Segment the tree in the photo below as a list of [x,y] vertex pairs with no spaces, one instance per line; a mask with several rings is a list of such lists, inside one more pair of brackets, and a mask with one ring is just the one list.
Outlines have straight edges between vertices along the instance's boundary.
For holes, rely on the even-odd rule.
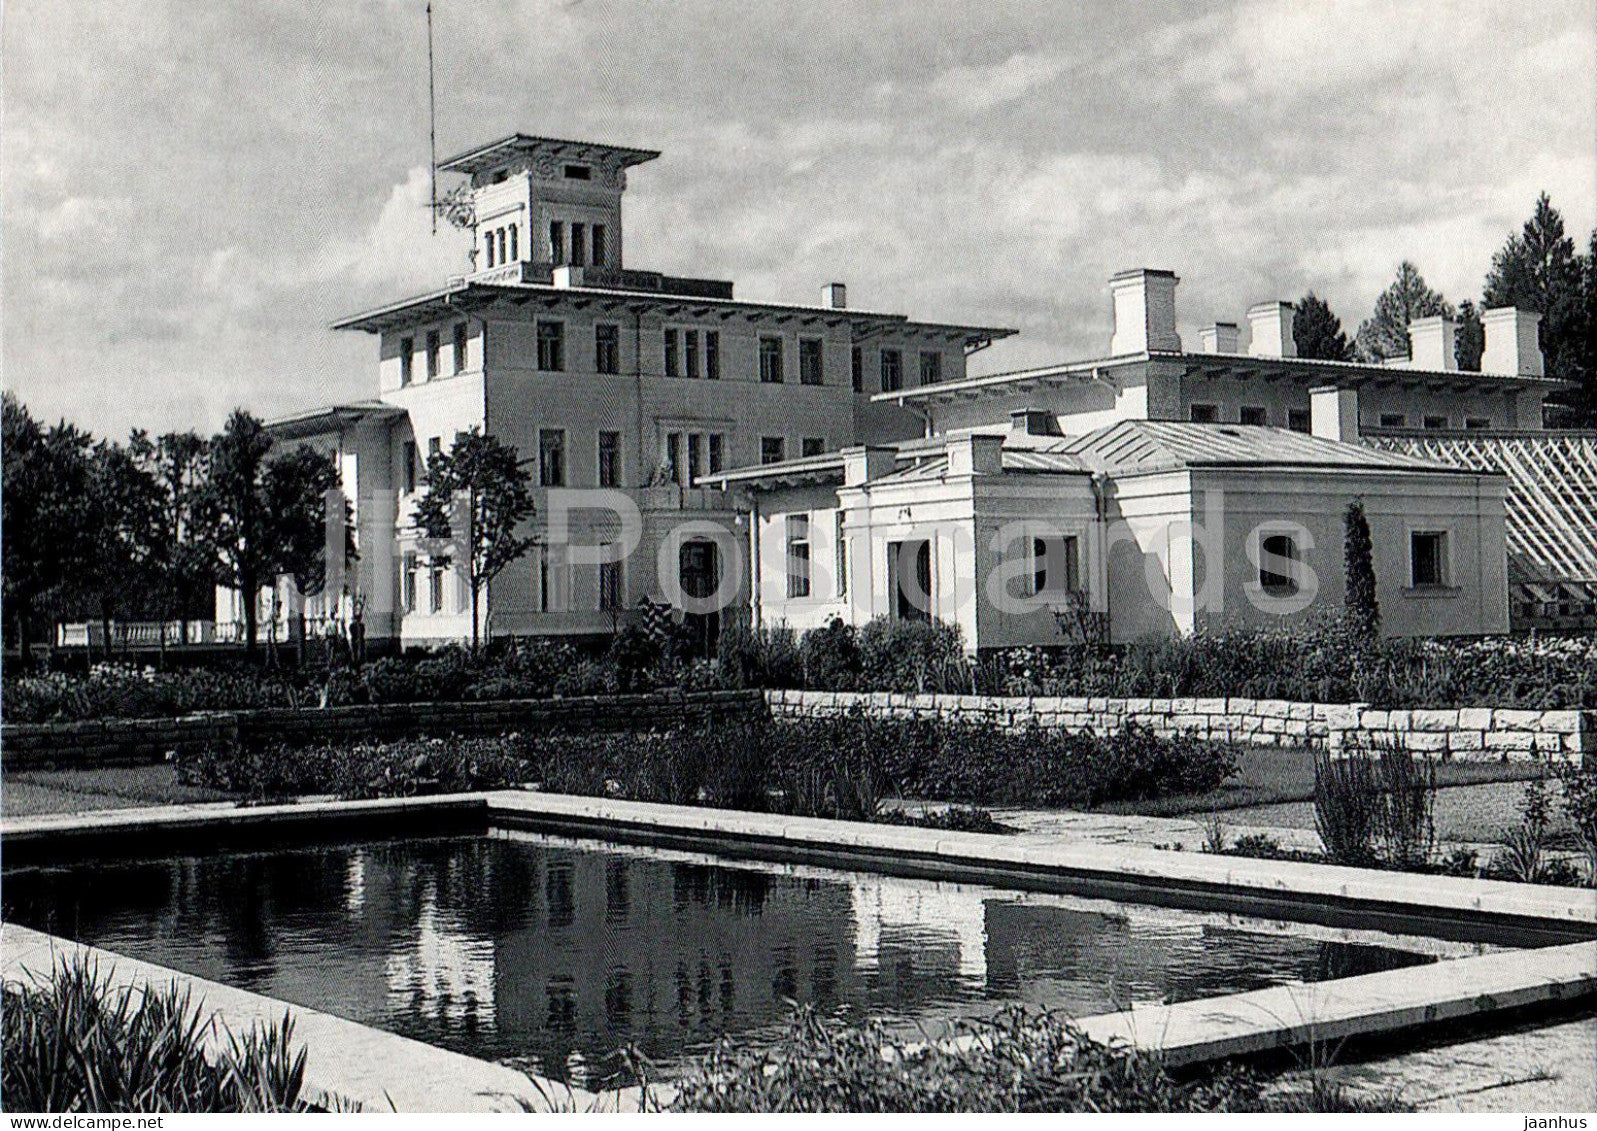
[[1573,239],[1566,234],[1563,218],[1545,192],[1539,196],[1530,219],[1495,254],[1482,291],[1487,308],[1509,306],[1541,313],[1540,338],[1548,376],[1580,383],[1581,389],[1572,397],[1562,398],[1577,406],[1593,404],[1594,379],[1588,360],[1592,325],[1590,318],[1591,301],[1586,282],[1590,269],[1586,257],[1579,254]]
[[[210,441],[210,473],[201,494],[197,514],[205,543],[215,551],[212,563],[217,581],[236,589],[242,597],[247,655],[258,654],[258,601],[261,588],[283,573],[311,579],[312,571],[305,561],[324,546],[326,490],[338,481],[331,459],[306,447],[268,460],[272,442],[260,420],[241,410],[234,411],[221,432]],[[326,466],[326,476],[311,471],[317,462]]]
[[89,454],[84,517],[88,543],[70,581],[83,615],[97,618],[102,625],[107,656],[111,648],[111,622],[116,615],[136,615],[146,606],[157,585],[154,565],[160,553],[158,545],[159,488],[128,448],[103,440]]
[[[330,494],[339,484],[338,472],[331,459],[309,447],[304,446],[269,461],[263,471],[262,486],[269,546],[269,581],[285,575],[291,578],[301,596],[311,596],[323,591],[328,577],[327,546],[327,508]],[[345,521],[341,540],[345,566],[348,562],[349,543]],[[273,586],[273,625],[277,618],[277,587]]]
[[1408,356],[1411,348],[1406,327],[1417,319],[1438,315],[1454,317],[1454,310],[1441,294],[1431,289],[1413,263],[1405,260],[1400,264],[1394,281],[1377,300],[1372,317],[1362,322],[1356,334],[1355,347],[1360,360],[1377,364],[1388,358]]
[[428,486],[415,511],[415,524],[434,545],[428,556],[435,565],[450,567],[457,553],[464,565],[471,599],[473,650],[480,646],[481,596],[484,589],[508,565],[529,551],[534,539],[516,534],[519,527],[536,512],[526,477],[516,449],[474,429],[458,435],[450,451],[432,454],[427,465]]
[[151,604],[161,622],[178,619],[185,641],[189,620],[201,611],[203,601],[210,600],[215,550],[204,543],[197,515],[208,474],[209,453],[206,441],[194,432],[168,433],[152,439],[145,431],[136,429],[129,438],[129,451],[155,485],[157,504],[152,518],[154,525]]
[[4,534],[0,541],[0,571],[9,629],[18,645],[24,665],[28,664],[33,630],[53,597],[58,597],[89,549],[91,534],[88,520],[90,436],[63,422],[47,430],[40,426],[12,393],[3,393],[3,426],[0,430],[3,467],[0,471],[0,507],[4,516]]
[[1350,502],[1344,513],[1344,557],[1346,584],[1344,602],[1349,620],[1360,637],[1370,641],[1379,635],[1380,616],[1376,592],[1376,581],[1373,564],[1373,544],[1369,525],[1361,500]]
[[1327,302],[1310,291],[1297,303],[1293,318],[1292,333],[1298,356],[1304,358],[1344,361],[1352,359],[1352,347],[1342,329],[1340,320],[1331,310]]
[[1481,365],[1481,359],[1484,348],[1484,331],[1480,310],[1472,300],[1466,299],[1460,303],[1457,313],[1458,328],[1455,343],[1455,359],[1459,370],[1479,372]]

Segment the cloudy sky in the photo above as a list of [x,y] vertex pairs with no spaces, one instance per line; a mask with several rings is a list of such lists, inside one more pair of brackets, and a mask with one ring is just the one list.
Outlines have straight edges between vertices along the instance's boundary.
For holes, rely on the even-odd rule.
[[[436,0],[440,155],[517,130],[659,148],[665,158],[633,172],[627,206],[628,265],[736,280],[740,298],[813,302],[823,281],[846,280],[854,305],[1021,329],[981,358],[988,371],[1093,354],[1108,343],[1106,277],[1128,265],[1175,268],[1183,334],[1265,299],[1320,291],[1352,329],[1404,256],[1454,301],[1477,294],[1491,254],[1545,188],[1582,238],[1594,223],[1597,47],[1592,0],[1504,3],[1380,0],[818,3],[609,0]],[[425,40],[421,0],[185,0],[7,0],[4,27],[4,380],[42,417],[65,415],[100,432],[215,426],[235,404],[268,415],[373,392],[375,345],[365,335],[327,331],[331,319],[437,285],[465,262],[459,234],[428,235]]]

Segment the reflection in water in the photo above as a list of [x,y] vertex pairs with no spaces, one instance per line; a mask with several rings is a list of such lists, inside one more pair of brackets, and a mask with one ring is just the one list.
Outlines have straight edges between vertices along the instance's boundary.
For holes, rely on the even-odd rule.
[[582,1078],[609,1070],[615,1049],[629,1043],[663,1066],[732,1032],[754,1041],[779,1029],[793,1000],[844,1017],[880,1016],[906,1022],[989,1012],[1006,1002],[1024,1002],[1085,1015],[1139,1002],[1189,999],[1289,982],[1318,980],[1426,962],[1430,957],[1399,945],[1329,940],[1325,932],[1234,926],[1214,916],[863,874],[684,862],[637,850],[606,851],[506,839],[453,838],[11,871],[4,877],[5,918],[486,1058],[526,1058],[548,1075]]

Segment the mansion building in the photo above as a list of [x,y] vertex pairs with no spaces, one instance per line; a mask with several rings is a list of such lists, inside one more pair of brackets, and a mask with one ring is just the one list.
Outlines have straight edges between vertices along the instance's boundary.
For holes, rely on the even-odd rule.
[[[1177,332],[1174,273],[1137,268],[1109,280],[1112,332],[1101,357],[1008,373],[968,376],[968,357],[1014,331],[851,309],[842,283],[828,284],[814,306],[740,302],[729,283],[625,267],[622,204],[629,169],[660,156],[650,151],[516,134],[449,159],[439,169],[467,176],[473,270],[442,287],[335,323],[373,336],[379,357],[376,396],[271,422],[276,442],[310,444],[335,455],[356,519],[360,559],[344,592],[288,600],[285,609],[342,621],[359,605],[367,639],[411,647],[472,637],[463,571],[431,562],[411,519],[430,457],[473,428],[513,445],[526,462],[537,508],[533,549],[489,585],[483,627],[496,635],[607,636],[642,598],[678,604],[719,591],[761,625],[808,629],[834,618],[933,617],[958,624],[968,647],[1061,643],[1089,632],[1116,642],[1233,623],[1290,623],[1343,601],[1342,514],[1357,498],[1371,525],[1384,629],[1395,634],[1478,634],[1597,616],[1597,436],[1545,431],[1542,402],[1563,385],[1543,375],[1536,314],[1487,310],[1481,373],[1457,369],[1453,323],[1434,317],[1410,325],[1411,356],[1376,365],[1296,358],[1290,304],[1266,301],[1247,310],[1246,325],[1214,323],[1189,350]],[[626,496],[642,538],[622,560],[593,562],[579,547],[612,547],[625,535],[615,508],[578,509],[556,530],[550,492],[594,487]],[[218,619],[236,618],[236,597],[219,593]],[[710,642],[714,615],[693,618]]]

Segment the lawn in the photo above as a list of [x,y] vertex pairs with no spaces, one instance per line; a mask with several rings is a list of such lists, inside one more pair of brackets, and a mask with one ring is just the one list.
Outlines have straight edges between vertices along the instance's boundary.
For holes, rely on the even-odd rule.
[[229,800],[229,796],[218,791],[184,785],[178,781],[173,767],[167,764],[101,767],[92,769],[27,771],[0,776],[0,811],[6,818],[55,813],[84,812],[93,810],[157,806],[193,802]]
[[[1110,803],[1100,807],[1103,812],[1158,816],[1178,816],[1265,805],[1313,800],[1316,758],[1312,751],[1301,749],[1250,748],[1241,755],[1239,774],[1217,789],[1203,793],[1174,795],[1148,800]],[[1451,761],[1436,764],[1438,787],[1462,786],[1492,782],[1519,781],[1539,776],[1544,770],[1537,762],[1473,762]]]

